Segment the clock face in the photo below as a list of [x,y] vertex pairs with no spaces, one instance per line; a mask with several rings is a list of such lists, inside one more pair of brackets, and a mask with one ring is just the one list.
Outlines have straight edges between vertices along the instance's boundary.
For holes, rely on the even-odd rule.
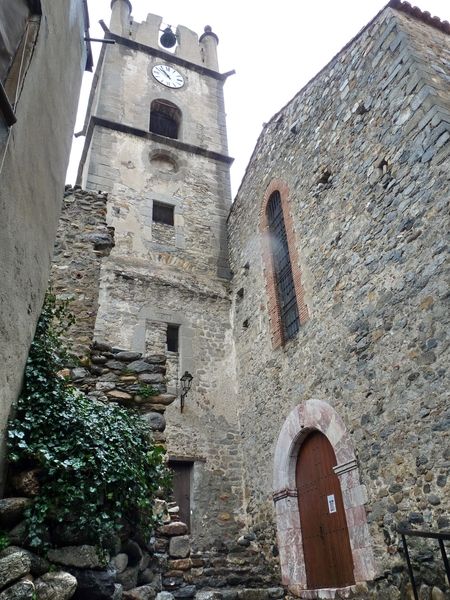
[[172,88],[181,88],[184,84],[184,80],[182,75],[175,69],[167,65],[163,65],[159,64],[154,66],[152,70],[153,75],[157,81],[166,86]]

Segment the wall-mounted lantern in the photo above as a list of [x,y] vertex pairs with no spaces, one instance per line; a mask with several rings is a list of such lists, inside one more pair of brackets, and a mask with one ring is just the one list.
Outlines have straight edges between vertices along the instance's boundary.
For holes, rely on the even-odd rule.
[[180,412],[183,412],[185,398],[191,387],[193,377],[187,370],[180,379],[181,384],[180,407]]

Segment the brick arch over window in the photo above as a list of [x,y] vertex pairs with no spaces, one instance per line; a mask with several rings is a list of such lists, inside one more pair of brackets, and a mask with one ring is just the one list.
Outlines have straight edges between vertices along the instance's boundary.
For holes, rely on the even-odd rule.
[[375,576],[375,567],[370,535],[367,523],[364,504],[368,501],[365,486],[361,485],[357,463],[350,438],[342,420],[331,405],[321,400],[311,399],[294,408],[284,422],[277,441],[274,459],[273,490],[282,581],[293,594],[302,597],[302,590],[308,589],[303,550],[301,525],[297,499],[296,478],[296,463],[300,448],[303,442],[311,431],[318,431],[325,435],[333,448],[337,462],[334,471],[339,478],[348,528],[356,583],[372,580]]
[[281,347],[287,340],[281,312],[273,250],[270,236],[269,217],[268,210],[270,202],[278,192],[280,199],[288,249],[300,325],[304,324],[308,319],[308,310],[305,300],[297,247],[292,217],[289,206],[289,189],[285,182],[275,179],[271,183],[266,190],[260,212],[260,228],[262,235],[262,249],[270,326],[271,329],[273,348]]

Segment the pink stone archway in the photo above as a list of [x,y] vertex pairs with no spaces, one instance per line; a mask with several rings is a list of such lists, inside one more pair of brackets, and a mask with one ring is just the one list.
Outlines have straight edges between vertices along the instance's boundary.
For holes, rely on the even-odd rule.
[[361,485],[357,463],[350,439],[341,418],[329,404],[321,400],[311,399],[294,408],[285,421],[278,437],[274,460],[273,498],[275,503],[277,530],[283,584],[295,595],[302,596],[302,590],[307,590],[307,583],[303,552],[302,539],[295,476],[296,463],[299,449],[303,441],[311,430],[318,430],[326,436],[332,445],[337,459],[337,464],[334,470],[340,481],[354,564],[354,575],[356,583],[372,580],[375,575],[374,559],[364,505],[368,500],[365,486]]

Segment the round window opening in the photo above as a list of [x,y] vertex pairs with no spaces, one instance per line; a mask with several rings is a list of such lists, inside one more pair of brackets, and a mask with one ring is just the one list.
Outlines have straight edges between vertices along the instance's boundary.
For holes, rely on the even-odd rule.
[[150,163],[152,167],[162,172],[176,172],[178,169],[178,165],[176,161],[170,156],[166,154],[162,153],[158,153],[150,156]]

